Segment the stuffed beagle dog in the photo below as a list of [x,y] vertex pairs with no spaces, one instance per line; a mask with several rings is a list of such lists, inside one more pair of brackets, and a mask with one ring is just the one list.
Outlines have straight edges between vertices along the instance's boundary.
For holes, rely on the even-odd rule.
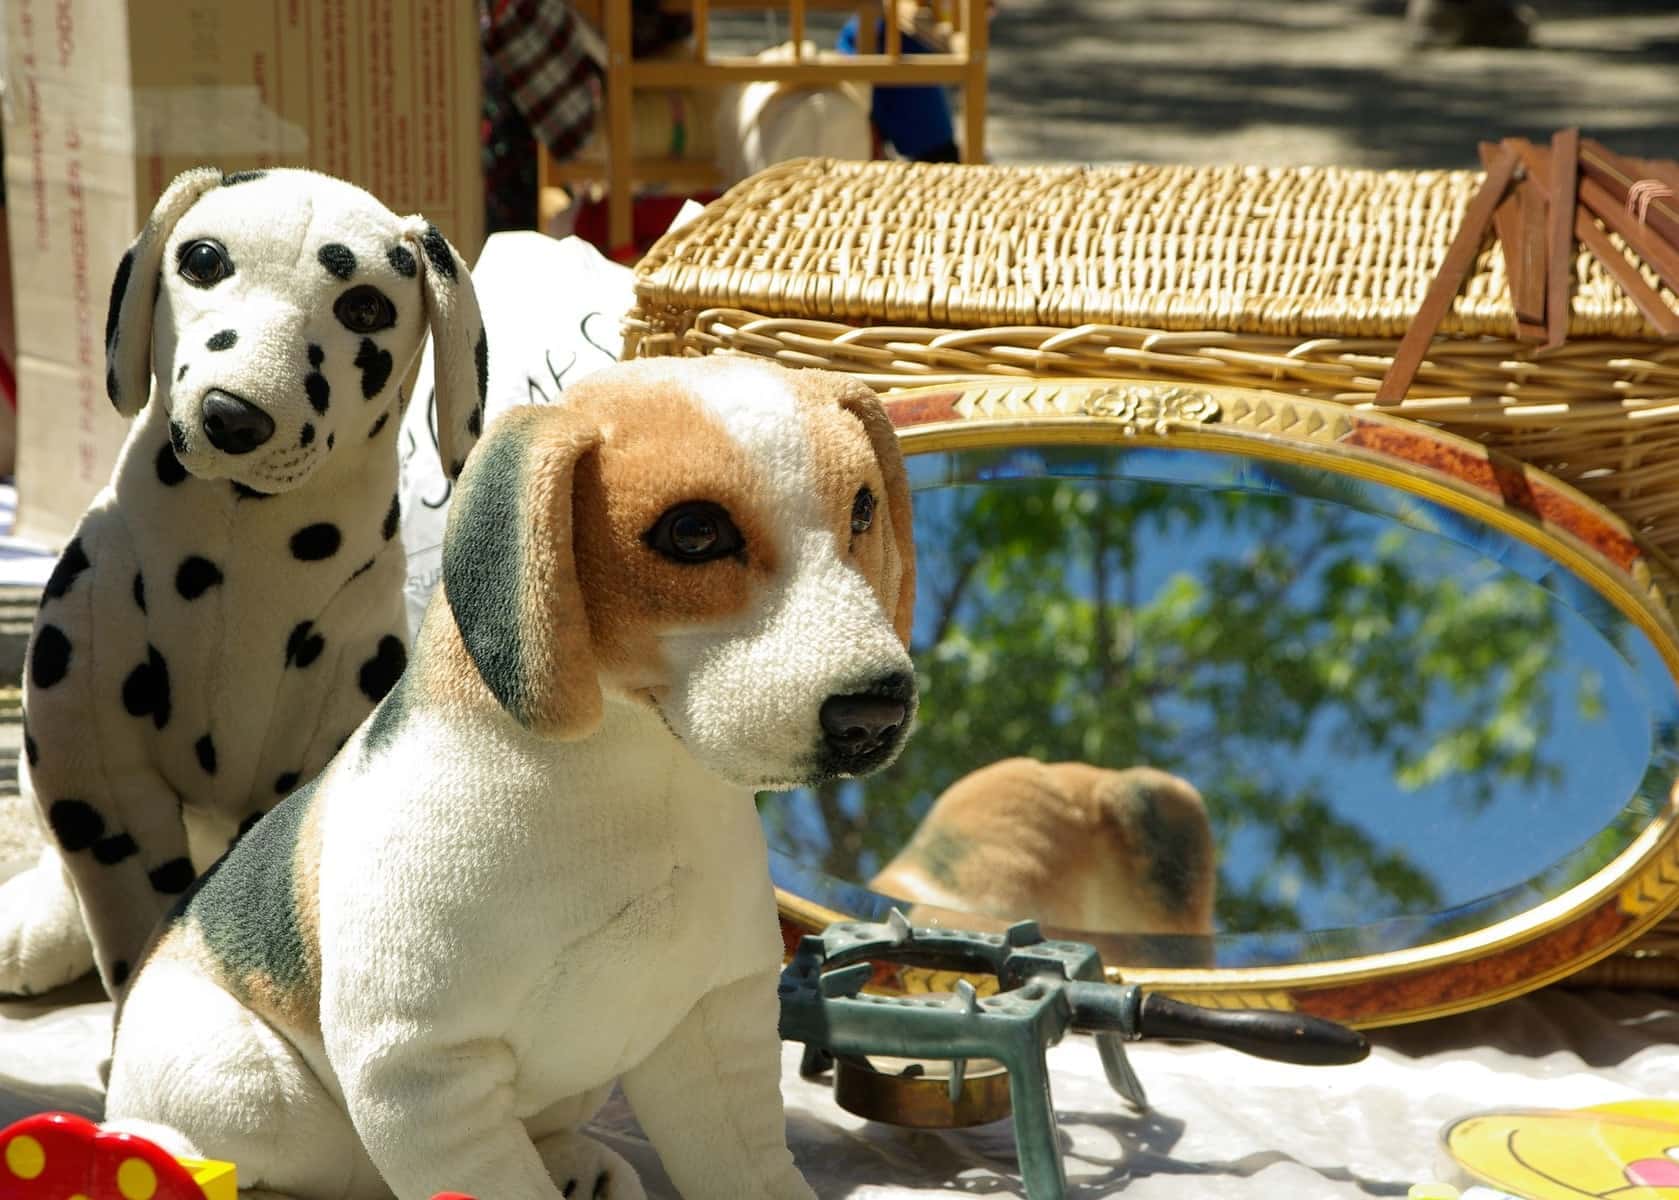
[[0,887],[0,993],[38,992],[98,967],[109,990],[120,989],[156,921],[229,844],[300,782],[313,776],[401,674],[406,660],[396,436],[404,384],[429,330],[436,343],[435,386],[445,469],[458,471],[481,426],[488,348],[465,264],[423,217],[397,217],[360,188],[310,171],[276,170],[225,175],[208,168],[186,172],[168,187],[116,272],[107,324],[107,393],[120,414],[136,418],[109,483],[85,514],[46,585],[25,665],[25,754],[19,770],[54,838],[38,865]]
[[1080,762],[1046,763],[1019,756],[997,762],[965,775],[939,796],[906,847],[870,883],[877,892],[917,904],[910,919],[973,926],[979,916],[995,918],[994,924],[1030,918],[1047,927],[1076,932],[1210,935],[1213,931],[1217,857],[1203,798],[1186,780],[1153,768],[1104,769]]
[[905,472],[893,429],[869,389],[846,376],[729,359],[640,361],[606,369],[569,388],[563,406],[514,408],[496,420],[466,468],[448,516],[441,587],[425,615],[408,671],[321,776],[277,807],[176,907],[120,1010],[106,1113],[114,1128],[147,1134],[170,1149],[237,1161],[242,1182],[293,1197],[422,1199],[448,1189],[484,1198],[638,1197],[634,1170],[580,1130],[617,1080],[673,1180],[689,1200],[811,1196],[787,1151],[779,1084],[777,974],[783,953],[754,792],[864,774],[890,762],[903,742],[917,699],[907,643],[913,607],[913,543]]

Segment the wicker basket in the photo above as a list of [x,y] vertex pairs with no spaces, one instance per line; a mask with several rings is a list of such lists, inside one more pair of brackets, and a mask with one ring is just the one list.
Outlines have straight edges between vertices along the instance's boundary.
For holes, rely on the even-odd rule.
[[[626,355],[738,353],[856,373],[881,390],[985,377],[1143,376],[1261,387],[1351,403],[1370,402],[1483,177],[1478,172],[1125,166],[1102,169],[963,167],[805,159],[773,168],[738,185],[696,220],[660,240],[637,268],[637,307],[626,324]],[[1679,488],[1669,484],[1679,460],[1679,344],[1664,342],[1597,259],[1582,249],[1576,258],[1568,341],[1550,352],[1516,339],[1502,254],[1484,246],[1398,410],[1498,447],[1578,486],[1623,517],[1669,556],[1679,556]],[[1677,298],[1636,260],[1640,273],[1670,307]]]

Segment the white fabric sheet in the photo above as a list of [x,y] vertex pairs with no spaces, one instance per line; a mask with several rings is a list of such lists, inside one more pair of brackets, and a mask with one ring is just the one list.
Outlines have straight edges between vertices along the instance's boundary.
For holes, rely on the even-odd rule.
[[[1404,1196],[1412,1183],[1452,1177],[1437,1145],[1443,1125],[1470,1112],[1499,1107],[1574,1107],[1626,1098],[1670,1095],[1679,1072],[1679,1007],[1672,998],[1648,994],[1550,989],[1479,1012],[1373,1034],[1376,1048],[1368,1062],[1347,1068],[1305,1068],[1274,1064],[1211,1046],[1139,1043],[1129,1051],[1154,1106],[1148,1114],[1133,1113],[1108,1090],[1092,1042],[1071,1037],[1049,1053],[1071,1197],[1225,1199]],[[1013,1128],[1005,1122],[965,1131],[928,1133],[871,1124],[838,1109],[827,1086],[798,1078],[799,1046],[784,1047],[783,1086],[791,1145],[802,1168],[823,1200],[949,1197],[952,1192],[1024,1197],[1012,1158]],[[84,984],[48,1002],[0,1004],[0,1124],[49,1106],[98,1117],[100,1061],[108,1046],[110,1007]],[[623,1100],[613,1099],[594,1127],[638,1167],[653,1197],[677,1200]]]

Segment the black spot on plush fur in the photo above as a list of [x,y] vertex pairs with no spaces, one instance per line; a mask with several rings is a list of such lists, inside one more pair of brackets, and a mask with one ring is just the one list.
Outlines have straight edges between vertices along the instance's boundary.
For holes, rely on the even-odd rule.
[[221,181],[223,186],[232,186],[242,183],[260,180],[266,176],[267,171],[262,169],[248,169],[224,174]]
[[478,394],[478,415],[481,420],[482,411],[487,399],[488,368],[487,332],[481,327],[474,349],[474,357]]
[[387,425],[390,415],[387,411],[379,417],[370,430],[368,437],[371,440],[379,435]]
[[38,745],[30,732],[26,713],[22,725],[22,736],[27,762],[32,767],[39,764],[39,750]]
[[307,958],[296,904],[295,863],[299,832],[313,800],[313,784],[294,792],[249,828],[232,849],[205,873],[184,908],[199,923],[208,948],[234,982],[255,975],[286,991],[308,984]]
[[124,681],[122,695],[126,711],[133,717],[151,716],[156,728],[161,730],[167,726],[172,710],[169,675],[166,662],[155,647],[147,645],[148,659],[132,670]]
[[178,382],[184,380],[189,368],[189,364],[183,363],[180,367],[177,373],[176,380]]
[[273,786],[275,793],[283,796],[289,794],[297,785],[300,777],[299,773],[288,771],[277,777]]
[[299,443],[300,447],[307,447],[313,443],[316,435],[316,431],[313,423],[305,422],[300,431]]
[[211,588],[223,583],[223,574],[216,565],[206,558],[194,555],[183,560],[178,569],[175,582],[177,591],[182,598],[190,601],[198,598]]
[[211,735],[207,733],[195,743],[195,754],[201,768],[209,775],[215,775],[217,770],[217,758],[215,746]]
[[435,225],[428,225],[421,239],[422,247],[428,260],[434,269],[452,283],[457,279],[457,272],[454,260],[445,239]]
[[48,810],[48,822],[59,845],[67,852],[74,853],[90,848],[104,835],[104,821],[98,812],[84,801],[73,799],[61,799],[53,803]]
[[266,815],[264,810],[250,813],[240,821],[235,841],[241,839]]
[[384,699],[395,685],[405,669],[407,658],[405,646],[399,638],[387,634],[379,643],[375,656],[364,663],[360,669],[358,679],[361,690],[368,699],[376,703]]
[[317,659],[324,648],[325,643],[322,635],[313,632],[312,622],[304,621],[294,627],[287,639],[285,659],[286,665],[307,668]]
[[338,279],[348,281],[356,271],[357,263],[354,253],[347,247],[338,243],[327,243],[319,249],[317,256],[322,266]]
[[[108,354],[114,351],[122,300],[131,278],[135,252],[131,246],[121,257],[114,274],[108,307],[105,329],[105,342]],[[108,375],[108,389],[114,391],[114,372]]]
[[392,245],[387,252],[388,260],[393,268],[400,275],[406,278],[411,278],[415,276],[417,269],[417,263],[413,256],[403,245]]
[[319,561],[332,557],[339,550],[342,538],[338,526],[323,522],[310,525],[296,532],[290,540],[290,549],[294,557],[302,561]]
[[384,388],[389,379],[393,366],[392,356],[369,338],[363,338],[353,363],[362,373],[361,389],[364,399],[370,399],[378,395]]
[[79,537],[71,540],[56,564],[43,590],[44,600],[59,599],[66,595],[73,585],[77,577],[91,565]]
[[177,895],[185,892],[192,884],[196,874],[189,859],[181,856],[161,864],[148,873],[148,877],[154,890],[162,894]]
[[72,648],[68,638],[56,625],[45,624],[36,633],[30,660],[31,680],[36,688],[49,688],[60,682],[67,674],[72,654]]
[[169,425],[170,445],[177,454],[184,453],[187,448],[187,438],[185,429],[177,422],[171,418]]
[[324,350],[317,344],[309,344],[307,348],[307,355],[310,366],[317,369],[324,363]]
[[230,329],[225,329],[214,334],[206,341],[206,349],[215,352],[224,351],[236,345],[238,338],[237,331]]
[[167,442],[160,447],[155,462],[156,476],[163,485],[173,487],[184,481],[187,477],[188,473],[177,457],[175,448]]
[[331,451],[335,444],[335,434],[329,433],[326,440],[326,444],[328,451]]
[[92,846],[92,857],[102,865],[114,865],[138,853],[138,847],[133,838],[127,833],[122,833],[101,839]]
[[399,530],[401,514],[400,496],[394,494],[382,526],[383,540],[390,541]]
[[143,573],[136,572],[133,582],[133,598],[137,607],[142,613],[146,612],[145,587]]
[[330,385],[326,377],[317,371],[313,371],[303,379],[305,391],[312,408],[319,414],[323,415],[328,411],[330,404]]

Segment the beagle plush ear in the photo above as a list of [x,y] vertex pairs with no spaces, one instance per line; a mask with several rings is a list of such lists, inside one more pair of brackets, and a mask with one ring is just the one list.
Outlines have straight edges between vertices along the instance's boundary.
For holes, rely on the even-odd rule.
[[472,282],[463,262],[435,226],[418,216],[408,218],[407,236],[416,249],[433,348],[438,450],[445,474],[450,479],[458,478],[466,459],[482,431],[488,379],[488,351],[486,335]]
[[221,184],[221,172],[211,167],[189,169],[174,179],[159,198],[141,232],[118,263],[112,287],[105,332],[107,359],[106,389],[109,398],[120,415],[130,419],[144,407],[150,392],[154,312],[165,245],[179,220],[205,192]]
[[442,585],[466,650],[493,696],[519,723],[534,732],[566,741],[591,734],[602,717],[603,699],[573,547],[573,482],[579,460],[600,442],[597,428],[565,409],[533,406],[512,409],[498,420],[462,476],[447,522],[442,558]]
[[835,375],[841,382],[836,390],[840,407],[854,415],[862,422],[880,466],[886,490],[886,505],[899,575],[896,606],[893,611],[894,628],[901,642],[909,648],[913,623],[915,590],[915,557],[911,503],[906,468],[897,434],[878,397],[868,386],[854,379]]

